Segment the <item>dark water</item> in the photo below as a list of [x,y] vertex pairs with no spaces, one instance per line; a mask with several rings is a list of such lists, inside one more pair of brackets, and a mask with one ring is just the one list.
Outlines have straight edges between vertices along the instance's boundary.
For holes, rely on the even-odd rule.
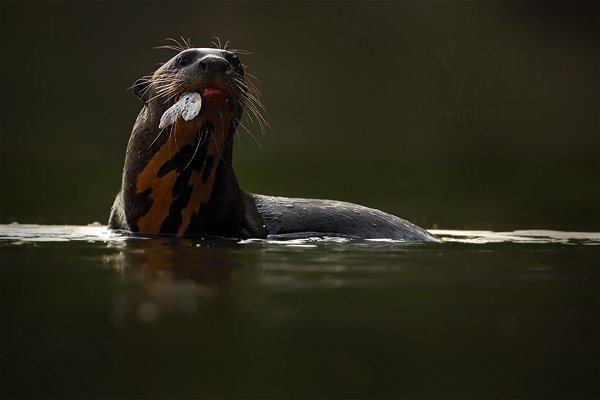
[[0,225],[2,320],[2,397],[122,397],[196,397],[463,397],[592,398],[598,396],[599,329],[598,280],[600,234],[544,231],[495,232],[433,231],[445,239],[442,244],[412,245],[382,241],[351,242],[334,238],[287,241],[215,241],[125,238],[109,234],[104,227]]

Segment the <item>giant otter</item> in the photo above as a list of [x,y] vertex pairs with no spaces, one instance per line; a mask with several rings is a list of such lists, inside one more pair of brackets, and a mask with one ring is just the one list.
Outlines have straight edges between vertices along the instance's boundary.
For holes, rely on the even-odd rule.
[[[214,48],[188,48],[181,51],[146,78],[139,79],[133,86],[133,91],[144,103],[133,128],[127,148],[121,188],[112,208],[109,220],[109,228],[136,233],[200,237],[213,236],[233,238],[260,238],[283,235],[302,237],[318,235],[330,235],[364,239],[384,238],[413,242],[437,241],[428,232],[398,217],[373,209],[347,202],[277,197],[252,194],[240,188],[232,166],[233,139],[245,107],[256,107],[256,95],[245,78],[244,68],[235,52]],[[190,111],[189,104],[196,101],[195,106]]]

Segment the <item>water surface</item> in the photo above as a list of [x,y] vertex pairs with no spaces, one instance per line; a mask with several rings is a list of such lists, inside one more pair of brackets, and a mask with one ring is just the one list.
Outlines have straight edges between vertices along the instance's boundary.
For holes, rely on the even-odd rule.
[[336,238],[316,238],[293,240],[203,240],[127,237],[108,232],[105,226],[45,226],[0,225],[2,340],[2,397],[187,397],[467,397],[592,398],[598,396],[598,293],[600,233],[541,231],[504,232],[433,230],[444,242],[415,245],[383,240],[358,241]]

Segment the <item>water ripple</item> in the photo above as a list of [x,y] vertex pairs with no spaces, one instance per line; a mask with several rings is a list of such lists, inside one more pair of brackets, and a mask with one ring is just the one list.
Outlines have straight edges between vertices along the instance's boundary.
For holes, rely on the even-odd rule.
[[[443,243],[486,244],[497,243],[520,243],[524,244],[541,243],[577,244],[586,245],[600,245],[600,232],[572,232],[552,230],[519,230],[502,232],[471,230],[452,230],[437,229],[428,231],[441,238]],[[0,241],[16,243],[31,242],[67,242],[71,241],[104,242],[121,242],[134,239],[148,239],[147,237],[125,235],[111,231],[105,226],[96,223],[82,226],[68,225],[50,225],[18,224],[14,223],[9,225],[0,225]],[[236,242],[243,245],[263,244],[276,246],[280,245],[289,248],[312,248],[325,244],[368,244],[376,246],[377,244],[390,245],[396,244],[407,245],[405,242],[387,239],[378,239],[356,240],[347,238],[327,236],[288,239],[282,238],[250,239]]]

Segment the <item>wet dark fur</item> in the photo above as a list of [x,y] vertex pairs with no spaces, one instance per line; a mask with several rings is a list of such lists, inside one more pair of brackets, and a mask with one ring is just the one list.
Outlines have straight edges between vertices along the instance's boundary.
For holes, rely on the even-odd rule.
[[[109,228],[133,232],[156,234],[177,234],[196,237],[215,236],[242,238],[264,238],[270,235],[301,237],[316,235],[334,235],[358,238],[385,238],[415,242],[437,240],[424,230],[398,217],[376,210],[354,204],[335,201],[285,198],[249,194],[239,187],[232,165],[233,139],[245,105],[257,116],[256,96],[245,83],[243,68],[234,54],[226,50],[216,49],[186,49],[171,59],[152,76],[137,81],[133,90],[145,102],[136,120],[127,149],[121,189],[113,205],[109,221]],[[158,124],[163,112],[174,103],[174,94],[189,91],[197,91],[206,86],[216,85],[226,93],[230,107],[222,115],[221,110],[205,110],[205,105],[197,119],[205,112],[207,121],[192,134],[187,133],[191,128],[179,127],[189,140],[184,144],[171,137],[173,133],[159,131]],[[140,175],[152,171],[149,166],[158,165],[153,158],[159,151],[172,150],[163,146],[177,146],[167,158],[158,160],[160,165],[156,173],[142,182],[152,187],[140,192]],[[148,217],[152,207],[163,211],[160,221],[154,221],[154,231],[144,231],[139,225],[143,218]],[[191,197],[204,195],[208,196],[191,214],[187,223],[183,219]],[[172,171],[170,186],[153,185]],[[220,142],[215,124],[226,124],[225,135]],[[166,207],[159,208],[160,195],[169,200],[167,215]],[[209,151],[211,139],[217,145],[218,155]],[[192,181],[191,174],[195,172],[202,181]],[[181,62],[181,56],[187,57],[186,62]],[[210,114],[214,120],[208,121]]]

